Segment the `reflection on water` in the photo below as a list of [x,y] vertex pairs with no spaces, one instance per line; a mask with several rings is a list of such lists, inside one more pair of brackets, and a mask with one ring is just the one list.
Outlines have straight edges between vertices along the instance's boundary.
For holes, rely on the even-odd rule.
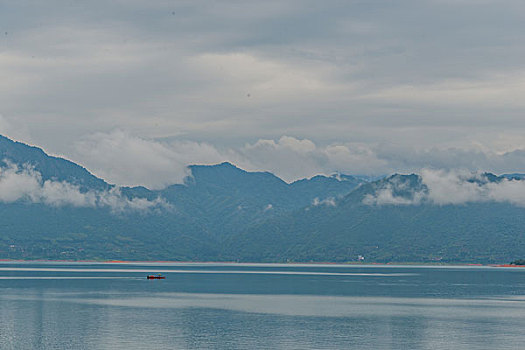
[[[264,271],[250,270],[201,270],[159,269],[154,270],[160,273],[171,273],[212,274],[245,274],[290,275],[329,276],[375,276],[386,277],[390,276],[394,277],[401,276],[406,276],[415,275],[412,273],[361,273],[339,272],[298,271],[290,271],[268,270]],[[50,268],[0,267],[0,272],[5,271],[28,272],[86,272],[109,273],[150,273],[152,269],[114,269],[108,268],[100,269],[70,268]]]
[[[520,349],[525,339],[525,271],[494,269],[435,269],[363,267],[316,267],[262,266],[259,271],[253,271],[254,266],[234,266],[230,270],[244,273],[221,273],[224,267],[190,266],[186,269],[175,264],[171,268],[156,266],[168,271],[165,281],[147,281],[142,271],[159,272],[145,268],[104,266],[55,267],[23,264],[6,266],[0,273],[0,349],[348,349]],[[208,274],[200,272],[191,273],[191,269],[217,272]],[[304,273],[278,274],[283,271]],[[115,272],[123,272],[126,276],[117,276]]]
[[119,298],[92,298],[60,299],[66,301],[103,305],[145,308],[179,309],[184,308],[205,308],[257,313],[294,316],[344,317],[387,316],[406,316],[416,312],[423,316],[446,318],[455,317],[459,314],[469,317],[514,318],[521,318],[525,313],[525,302],[509,300],[443,299],[389,298],[307,296],[294,295],[241,295],[209,294],[176,294],[168,295],[163,294],[145,297]]

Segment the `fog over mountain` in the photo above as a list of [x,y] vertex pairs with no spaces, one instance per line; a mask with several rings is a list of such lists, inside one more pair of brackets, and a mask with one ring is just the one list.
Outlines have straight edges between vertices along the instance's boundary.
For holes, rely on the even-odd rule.
[[499,173],[525,172],[525,152],[520,150],[509,152],[495,152],[485,149],[472,148],[468,150],[456,148],[434,147],[424,149],[408,148],[383,144],[372,144],[345,142],[337,142],[319,145],[308,139],[302,139],[290,136],[283,136],[276,139],[262,139],[236,147],[218,147],[210,143],[185,140],[163,140],[145,139],[122,130],[116,130],[109,133],[98,133],[75,142],[74,152],[68,152],[99,176],[110,182],[127,186],[143,185],[149,188],[160,189],[170,184],[183,182],[184,178],[189,174],[187,166],[191,164],[215,164],[223,162],[230,162],[250,171],[270,171],[288,182],[321,174],[330,175],[338,172],[359,175],[372,175],[376,176],[398,172],[403,173],[418,172],[427,168],[452,170],[459,169],[473,172],[488,171]]
[[433,262],[505,262],[525,254],[525,233],[522,229],[525,219],[525,182],[522,174],[497,175],[463,170],[446,170],[424,169],[418,174],[403,175],[396,174],[376,179],[337,173],[330,176],[321,175],[288,183],[269,172],[247,172],[228,162],[211,165],[191,165],[184,170],[187,175],[182,181],[157,190],[144,187],[119,187],[96,177],[83,167],[67,160],[47,155],[41,150],[0,136],[0,228],[0,258],[193,260],[200,261],[356,261],[360,255],[369,261],[388,262],[424,261]]
[[[418,186],[413,186],[401,177],[390,177],[391,181],[385,185],[377,189],[375,193],[367,195],[362,202],[372,205],[418,205],[424,203],[439,205],[456,205],[480,202],[507,202],[519,206],[525,207],[525,182],[520,174],[509,175],[505,174],[499,177],[489,173],[458,171],[451,171],[423,169],[418,177]],[[403,196],[396,195],[400,190],[405,192]]]

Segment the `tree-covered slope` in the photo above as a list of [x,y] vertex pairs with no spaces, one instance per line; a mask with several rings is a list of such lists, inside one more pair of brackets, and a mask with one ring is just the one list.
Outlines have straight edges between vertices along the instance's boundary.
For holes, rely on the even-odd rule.
[[[247,172],[227,163],[209,166],[190,166],[191,174],[184,184],[174,185],[159,191],[152,191],[144,187],[118,188],[95,177],[82,167],[64,159],[48,156],[40,149],[1,137],[0,152],[2,158],[0,181],[5,184],[0,189],[0,211],[0,258],[141,259],[212,260],[223,259],[222,239],[279,214],[301,208],[320,198],[346,195],[362,181],[340,181],[334,178],[322,176],[292,184],[288,184],[268,172]],[[10,183],[22,183],[28,187],[5,191]]]
[[41,149],[0,137],[0,258],[96,259],[272,261],[355,261],[360,259],[369,262],[507,262],[525,256],[525,188],[525,180],[515,174],[500,176],[488,173],[471,174],[467,173],[427,172],[420,175],[394,175],[369,182],[348,175],[318,176],[288,184],[269,172],[247,172],[229,163],[190,166],[191,174],[184,183],[153,191],[143,187],[119,188],[95,177],[81,166],[66,160],[46,155]]
[[[505,262],[512,258],[525,255],[525,208],[507,203],[494,201],[439,205],[425,200],[409,203],[416,193],[427,191],[418,175],[396,175],[386,179],[363,185],[333,205],[310,206],[252,227],[230,238],[227,245],[231,256],[242,256],[249,261],[357,261],[361,255],[366,261],[389,262]],[[386,204],[369,203],[366,199],[385,188],[391,189],[396,201]],[[490,174],[487,178],[494,183],[502,180]]]

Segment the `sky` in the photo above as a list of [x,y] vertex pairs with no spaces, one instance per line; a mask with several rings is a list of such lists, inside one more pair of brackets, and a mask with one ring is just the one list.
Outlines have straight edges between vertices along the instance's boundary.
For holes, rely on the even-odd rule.
[[320,174],[344,173],[377,175],[431,168],[492,171],[496,173],[525,172],[525,1],[500,0],[294,1],[96,1],[0,1],[0,133],[15,140],[42,147],[46,152],[75,161],[109,182],[121,185],[143,185],[157,189],[183,180],[188,174],[188,164],[212,164],[228,160],[247,170],[268,170],[288,181]]

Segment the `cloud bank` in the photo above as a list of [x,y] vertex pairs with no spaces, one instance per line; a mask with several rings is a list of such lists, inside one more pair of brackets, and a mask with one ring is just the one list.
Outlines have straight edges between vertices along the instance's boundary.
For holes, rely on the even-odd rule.
[[122,213],[128,211],[147,211],[162,208],[168,208],[169,206],[163,199],[159,198],[152,201],[144,198],[128,198],[122,195],[118,187],[105,191],[81,191],[79,187],[70,183],[64,181],[42,180],[41,174],[28,165],[19,166],[8,162],[7,166],[0,168],[0,202],[7,203],[11,203],[19,201],[28,201],[32,203],[41,203],[52,206],[60,207],[65,206],[99,208],[108,208],[115,213]]
[[480,170],[501,173],[525,172],[525,149],[515,149],[510,151],[494,152],[480,146],[474,146],[470,149],[444,148],[415,149],[383,144],[368,144],[356,142],[333,142],[326,144],[319,144],[309,139],[284,135],[277,139],[261,139],[235,147],[219,147],[210,143],[192,141],[180,138],[164,140],[143,138],[125,130],[118,129],[108,133],[99,132],[83,138],[75,143],[73,160],[85,166],[96,175],[110,182],[122,186],[131,186],[142,185],[152,189],[161,189],[169,185],[182,182],[190,173],[187,165],[198,164],[215,164],[227,161],[249,171],[270,171],[288,182],[321,174],[328,175],[339,173],[358,175],[382,175],[395,173],[418,172],[422,169],[431,168],[448,170],[462,168],[472,171]]
[[77,156],[75,158],[98,176],[112,183],[128,186],[142,185],[152,189],[161,189],[169,185],[182,182],[190,173],[187,165],[198,164],[215,164],[227,161],[249,171],[270,171],[288,182],[321,174],[331,174],[337,172],[347,172],[363,174],[380,174],[388,167],[385,161],[378,159],[370,149],[361,144],[336,144],[320,147],[311,140],[282,135],[278,140],[264,139],[235,148],[218,148],[208,143],[181,140],[173,141],[161,141],[142,138],[122,130],[116,130],[109,133],[96,133],[77,142],[75,147]]
[[393,178],[378,188],[374,194],[367,194],[362,203],[369,205],[418,205],[424,203],[436,205],[461,205],[471,203],[485,203],[489,202],[508,203],[519,206],[525,207],[525,180],[501,178],[491,180],[485,173],[462,170],[441,170],[423,169],[419,176],[421,186],[411,186],[411,183],[398,176]]
[[195,163],[217,163],[223,160],[224,156],[220,154],[218,150],[208,144],[189,141],[183,141],[161,142],[142,138],[121,130],[116,130],[109,133],[96,133],[82,139],[75,144],[75,148],[81,163],[97,175],[107,181],[123,186],[143,185],[151,189],[160,189],[175,183],[182,183],[184,178],[191,174],[187,166]]

